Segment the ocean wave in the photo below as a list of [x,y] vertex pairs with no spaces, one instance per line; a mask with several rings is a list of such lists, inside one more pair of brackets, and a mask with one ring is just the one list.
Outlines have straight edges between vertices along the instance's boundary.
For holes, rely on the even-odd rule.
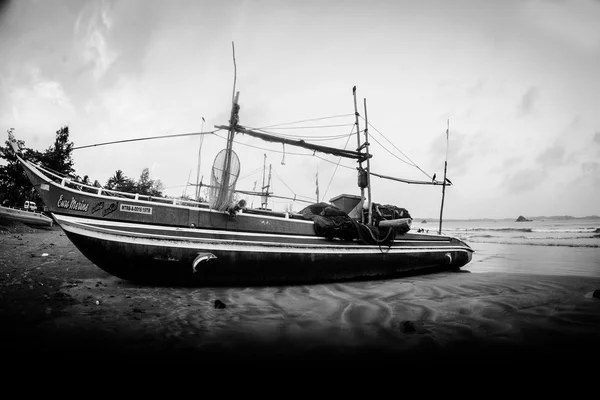
[[445,231],[468,232],[481,232],[485,231],[498,232],[515,232],[538,233],[600,233],[600,228],[596,228],[592,227],[591,228],[585,227],[587,228],[446,228]]
[[553,247],[564,247],[587,248],[600,248],[600,244],[590,243],[562,243],[558,242],[554,243],[550,242],[518,241],[494,240],[485,240],[479,241],[465,238],[466,242],[467,241],[483,243],[502,244],[519,245],[544,246]]
[[445,231],[449,231],[468,232],[472,231],[476,232],[481,231],[505,231],[526,232],[532,232],[532,228],[446,228]]
[[[572,240],[589,239],[600,238],[600,235],[589,235],[585,236],[564,236],[560,237],[546,236],[538,236],[540,237],[532,236],[516,236],[510,238],[514,239],[518,239],[533,240],[539,241],[544,240]],[[495,237],[490,235],[483,235],[479,236],[475,235],[474,237]]]

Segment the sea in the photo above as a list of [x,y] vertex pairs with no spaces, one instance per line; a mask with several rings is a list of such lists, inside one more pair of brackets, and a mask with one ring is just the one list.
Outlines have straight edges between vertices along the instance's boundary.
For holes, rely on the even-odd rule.
[[[472,272],[511,272],[550,275],[571,275],[600,277],[600,218],[569,218],[567,219],[543,219],[520,222],[505,219],[449,220],[442,222],[442,233],[463,240],[475,250],[472,261],[463,268]],[[416,232],[420,229],[431,233],[439,231],[439,221],[415,220],[411,229]]]
[[[459,238],[467,242],[476,243],[517,244],[537,246],[591,247],[596,248],[600,247],[600,218],[575,218],[577,219],[557,220],[546,219],[523,222],[518,222],[510,220],[451,220],[442,222],[442,233]],[[413,230],[420,228],[436,233],[439,229],[439,221],[425,223],[421,222],[413,225]]]

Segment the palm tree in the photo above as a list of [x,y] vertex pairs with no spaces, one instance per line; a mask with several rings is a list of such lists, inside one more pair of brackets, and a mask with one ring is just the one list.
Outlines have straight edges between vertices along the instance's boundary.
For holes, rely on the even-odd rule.
[[117,190],[125,185],[128,180],[128,178],[124,175],[123,171],[119,169],[120,170],[117,170],[113,176],[109,178],[106,184],[106,188],[113,190]]

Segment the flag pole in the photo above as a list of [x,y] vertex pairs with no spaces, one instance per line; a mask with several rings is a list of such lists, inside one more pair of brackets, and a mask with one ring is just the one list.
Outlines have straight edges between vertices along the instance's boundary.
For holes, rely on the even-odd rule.
[[442,187],[442,196],[440,213],[439,226],[439,232],[437,233],[441,234],[442,230],[442,219],[444,203],[445,195],[446,180],[447,166],[448,153],[449,131],[449,118],[447,121],[446,140],[447,138],[446,154],[444,170],[444,177]]

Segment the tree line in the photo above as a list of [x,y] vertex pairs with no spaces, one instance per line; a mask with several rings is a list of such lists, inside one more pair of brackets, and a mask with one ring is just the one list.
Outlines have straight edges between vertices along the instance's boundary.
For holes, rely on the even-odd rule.
[[[69,129],[67,125],[57,130],[54,143],[44,151],[40,152],[26,147],[25,142],[21,140],[17,141],[21,151],[22,157],[32,162],[36,163],[60,176],[66,177],[75,182],[100,188],[102,186],[98,180],[91,182],[88,175],[80,176],[76,174],[72,156],[73,144],[69,139]],[[0,165],[0,204],[21,207],[26,200],[35,201],[38,205],[43,204],[42,200],[34,189],[17,159],[7,139],[4,146],[0,146],[0,158],[6,161],[6,165]],[[158,197],[162,197],[163,183],[159,180],[151,180],[148,168],[144,168],[138,180],[128,177],[119,169],[107,181],[103,188],[120,191],[131,192]],[[84,190],[83,185],[79,190]]]

